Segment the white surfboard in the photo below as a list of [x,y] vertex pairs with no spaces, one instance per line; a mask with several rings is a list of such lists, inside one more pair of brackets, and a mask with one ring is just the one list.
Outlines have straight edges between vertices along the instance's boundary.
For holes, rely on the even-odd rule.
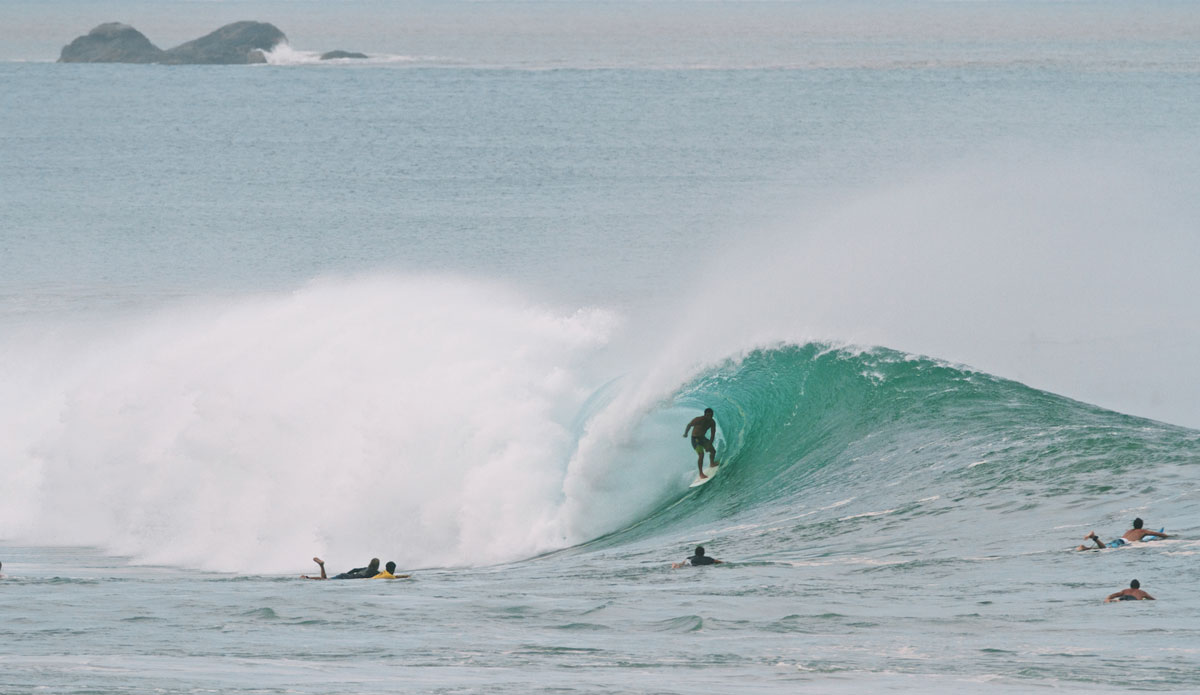
[[694,488],[702,485],[713,479],[720,470],[722,466],[713,467],[708,465],[704,470],[705,478],[701,478],[697,477],[689,486]]

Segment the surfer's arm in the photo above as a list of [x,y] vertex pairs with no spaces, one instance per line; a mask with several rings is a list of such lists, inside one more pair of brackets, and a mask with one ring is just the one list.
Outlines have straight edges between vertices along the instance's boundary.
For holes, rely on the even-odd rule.
[[1105,598],[1104,602],[1111,602],[1121,596],[1126,592],[1122,590],[1109,595]]
[[1145,593],[1141,600],[1156,600],[1155,598],[1147,593]]
[[1168,538],[1168,535],[1162,532],[1156,531],[1146,531],[1144,536],[1152,536],[1162,538]]

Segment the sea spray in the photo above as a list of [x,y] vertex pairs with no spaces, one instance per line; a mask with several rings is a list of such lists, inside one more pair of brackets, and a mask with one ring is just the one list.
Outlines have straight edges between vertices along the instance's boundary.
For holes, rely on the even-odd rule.
[[[610,339],[617,317],[598,308],[556,313],[497,286],[455,278],[395,277],[316,282],[294,292],[186,305],[106,324],[61,325],[5,343],[5,381],[13,386],[11,427],[4,444],[18,503],[5,506],[0,536],[45,544],[92,544],[145,561],[239,571],[272,571],[295,567],[299,559],[322,553],[338,567],[381,553],[409,565],[485,563],[517,558],[582,540],[559,515],[564,493],[604,500],[603,464],[589,462],[591,443],[578,449],[574,418],[594,389],[585,362]],[[562,489],[568,461],[593,472]]]

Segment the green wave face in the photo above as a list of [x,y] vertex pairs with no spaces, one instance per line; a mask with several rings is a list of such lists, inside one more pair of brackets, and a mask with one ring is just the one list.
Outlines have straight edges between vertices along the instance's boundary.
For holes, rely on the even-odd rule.
[[[1074,524],[1122,527],[1129,508],[1152,504],[1154,519],[1194,511],[1195,502],[1175,498],[1174,481],[1194,476],[1200,457],[1199,433],[1109,411],[978,372],[885,349],[857,351],[810,344],[757,350],[699,376],[678,395],[675,405],[687,409],[713,406],[720,428],[718,447],[725,468],[714,481],[665,506],[636,526],[602,540],[605,545],[681,536],[687,541],[710,539],[775,558],[810,551],[817,544],[834,553],[955,541],[981,545]],[[1076,534],[1063,530],[1063,545]]]

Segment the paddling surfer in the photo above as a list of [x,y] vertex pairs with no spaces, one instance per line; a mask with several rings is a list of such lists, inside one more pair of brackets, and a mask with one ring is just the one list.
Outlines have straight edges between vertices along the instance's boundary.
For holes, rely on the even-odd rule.
[[1125,532],[1122,537],[1126,542],[1134,542],[1141,541],[1147,536],[1163,538],[1168,538],[1168,535],[1162,532],[1145,529],[1143,527],[1144,521],[1140,518],[1135,518],[1133,522],[1133,528]]
[[1168,534],[1161,531],[1148,530],[1143,528],[1144,523],[1141,518],[1135,518],[1131,529],[1127,531],[1119,538],[1113,540],[1106,544],[1097,537],[1094,531],[1085,536],[1085,541],[1094,541],[1095,546],[1079,545],[1076,550],[1087,550],[1120,547],[1127,544],[1155,538],[1169,538]]
[[324,562],[318,557],[314,557],[313,561],[319,565],[321,572],[319,577],[304,575],[300,576],[303,579],[320,580],[335,579],[358,579],[373,578],[380,573],[379,568],[380,562],[378,558],[372,558],[368,566],[351,570],[331,577],[327,577]]
[[1130,582],[1130,588],[1114,593],[1105,598],[1104,602],[1109,602],[1131,600],[1154,600],[1156,599],[1140,588],[1140,583],[1136,578]]
[[394,561],[390,561],[385,564],[385,569],[379,573],[369,578],[372,579],[401,579],[408,578],[412,575],[406,574],[394,574],[396,570],[396,565]]
[[695,549],[694,555],[681,562],[672,564],[672,568],[675,569],[690,565],[691,566],[701,566],[718,564],[722,564],[722,561],[716,559],[706,555],[705,550],[703,546],[698,545]]
[[[709,452],[710,468],[715,468],[720,464],[715,461],[715,449],[712,441],[715,437],[716,425],[711,408],[706,408],[703,415],[692,419],[686,427],[683,435],[686,439],[691,434],[691,445],[698,455],[698,463],[699,478],[704,479],[708,477],[703,472],[703,461],[705,451]],[[711,436],[705,435],[711,431]]]

